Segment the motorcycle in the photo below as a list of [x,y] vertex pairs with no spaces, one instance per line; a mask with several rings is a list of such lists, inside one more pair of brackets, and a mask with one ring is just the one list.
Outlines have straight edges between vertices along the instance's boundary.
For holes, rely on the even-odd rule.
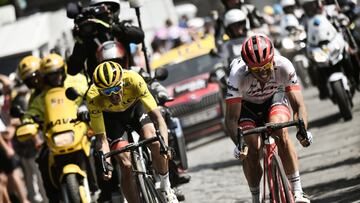
[[330,98],[333,103],[338,105],[341,115],[345,121],[352,119],[352,110],[353,104],[352,100],[354,89],[349,80],[351,76],[351,60],[348,52],[347,51],[347,44],[342,34],[336,30],[325,16],[321,15],[317,15],[310,19],[308,25],[308,43],[307,52],[310,59],[316,70],[316,75],[318,82],[318,86],[320,93],[320,99]]
[[315,79],[311,79],[309,72],[311,72],[308,59],[306,56],[306,31],[300,26],[298,21],[296,17],[291,14],[286,14],[281,22],[282,32],[284,34],[279,43],[278,48],[281,54],[293,62],[295,70],[301,81],[301,83],[304,88],[308,88]]
[[[49,150],[48,163],[49,173],[51,184],[62,193],[60,198],[63,202],[91,202],[91,195],[88,180],[88,174],[90,167],[89,157],[90,151],[90,142],[87,136],[87,125],[77,118],[78,107],[76,103],[66,98],[65,93],[65,88],[60,87],[50,89],[46,92],[44,98],[45,102],[44,111],[44,121],[40,121],[35,117],[31,116],[36,123],[24,123],[17,128],[16,133],[17,138],[21,141],[30,139],[37,134],[41,127],[43,129],[46,145]],[[14,108],[12,114],[17,117],[21,117],[27,115],[18,108]]]

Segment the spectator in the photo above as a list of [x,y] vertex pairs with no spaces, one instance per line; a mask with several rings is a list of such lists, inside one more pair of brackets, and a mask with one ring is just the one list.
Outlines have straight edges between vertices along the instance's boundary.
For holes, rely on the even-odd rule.
[[11,191],[15,191],[17,197],[21,203],[30,203],[27,197],[27,193],[26,189],[25,184],[22,178],[22,172],[19,166],[18,159],[12,146],[12,141],[15,131],[15,126],[19,120],[15,119],[11,119],[9,112],[10,102],[11,88],[11,82],[8,77],[4,75],[0,75],[0,82],[2,85],[3,103],[1,107],[1,119],[5,126],[5,130],[2,130],[0,137],[0,171],[5,173],[9,181],[10,185],[14,187]]

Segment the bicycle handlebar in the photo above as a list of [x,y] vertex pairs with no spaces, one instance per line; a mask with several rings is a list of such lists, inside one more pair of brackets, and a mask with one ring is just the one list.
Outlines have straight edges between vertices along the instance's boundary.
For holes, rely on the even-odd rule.
[[[165,143],[162,137],[159,132],[158,130],[156,133],[156,136],[146,139],[140,141],[136,143],[131,143],[117,150],[113,150],[105,154],[104,154],[100,151],[98,152],[100,156],[102,166],[103,170],[104,173],[108,173],[109,169],[109,167],[106,161],[106,158],[122,153],[128,151],[132,151],[138,148],[153,142],[159,141],[160,145],[160,153],[163,154],[167,154],[168,152],[168,148]],[[126,127],[127,131],[131,132],[132,130],[129,126]]]
[[278,130],[287,127],[293,126],[297,126],[301,129],[303,125],[303,121],[304,120],[300,119],[297,121],[292,121],[281,123],[266,123],[264,126],[258,127],[251,129],[243,131],[242,130],[242,135],[244,135],[244,136],[258,133],[267,132],[271,133],[272,132],[276,130]]
[[111,151],[105,154],[104,157],[105,158],[106,158],[122,153],[126,151],[132,151],[139,147],[143,146],[148,144],[159,140],[157,136],[156,136],[137,142],[139,143],[132,143],[125,146],[120,149]]
[[266,132],[270,135],[273,131],[281,129],[287,127],[294,126],[298,126],[300,132],[302,133],[305,131],[306,133],[305,125],[303,119],[299,119],[296,121],[292,121],[280,123],[267,123],[263,126],[258,127],[251,129],[243,131],[242,130],[239,126],[238,130],[237,141],[237,146],[240,151],[245,147],[244,143],[241,142],[241,138],[244,136]]

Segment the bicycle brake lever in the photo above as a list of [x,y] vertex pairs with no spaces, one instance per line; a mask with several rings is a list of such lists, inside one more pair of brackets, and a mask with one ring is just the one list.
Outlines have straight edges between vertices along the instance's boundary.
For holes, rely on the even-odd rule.
[[157,133],[157,135],[160,145],[160,154],[165,155],[169,154],[168,153],[168,149],[169,150],[163,139],[162,135]]
[[301,119],[298,119],[299,125],[299,131],[302,135],[306,135],[306,131],[305,126],[303,119],[299,118]]
[[239,151],[242,151],[244,147],[244,145],[241,139],[243,138],[243,132],[242,130],[238,128],[237,139],[237,145],[236,145]]
[[102,169],[103,173],[107,173],[106,174],[110,171],[113,171],[113,168],[111,164],[107,162],[104,154],[103,151],[97,151],[96,153],[101,162]]

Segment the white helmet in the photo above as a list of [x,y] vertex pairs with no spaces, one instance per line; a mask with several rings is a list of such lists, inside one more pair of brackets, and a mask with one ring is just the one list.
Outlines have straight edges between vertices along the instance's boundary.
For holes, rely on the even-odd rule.
[[281,28],[284,32],[284,34],[290,31],[291,28],[298,28],[300,25],[298,19],[292,14],[286,14],[282,19],[280,23],[280,26]]
[[128,68],[128,64],[129,60],[127,52],[125,48],[120,42],[114,41],[106,41],[99,46],[96,53],[96,58],[98,63],[100,63],[106,61],[114,61],[118,63],[124,68]]
[[283,8],[289,6],[295,6],[296,4],[295,0],[281,0],[280,3],[280,4]]
[[224,20],[224,26],[227,27],[231,24],[238,22],[246,21],[247,19],[245,14],[242,10],[238,9],[231,9],[225,13]]
[[331,41],[338,33],[334,26],[331,23],[326,17],[327,16],[320,15],[316,15],[308,21],[308,30],[307,34],[308,38],[307,39],[309,43],[313,45],[317,45],[322,41]]

